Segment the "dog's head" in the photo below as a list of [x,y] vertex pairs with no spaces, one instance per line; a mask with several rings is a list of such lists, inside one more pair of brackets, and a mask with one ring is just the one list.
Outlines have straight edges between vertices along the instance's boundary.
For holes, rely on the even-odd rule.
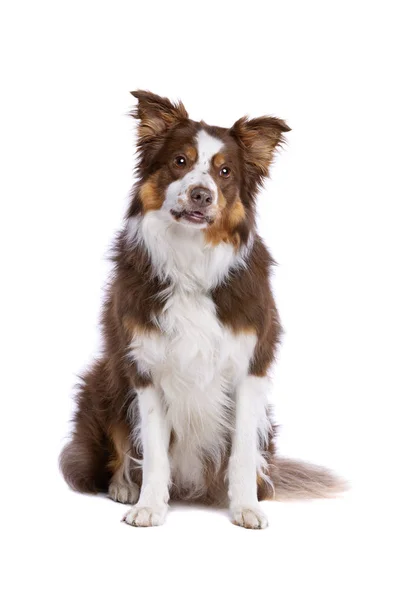
[[138,143],[140,158],[139,168],[140,181],[137,195],[131,208],[131,214],[153,210],[163,211],[172,220],[186,227],[203,229],[207,240],[212,243],[228,241],[237,245],[247,237],[254,220],[253,199],[259,185],[268,173],[276,147],[283,142],[283,133],[290,130],[283,120],[272,117],[262,117],[255,119],[241,118],[230,129],[212,126],[190,120],[184,106],[146,91],[131,92],[138,102],[132,114],[139,120]]

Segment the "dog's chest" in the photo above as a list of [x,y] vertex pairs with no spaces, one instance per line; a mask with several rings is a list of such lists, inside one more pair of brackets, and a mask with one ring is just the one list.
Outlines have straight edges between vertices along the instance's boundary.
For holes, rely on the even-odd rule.
[[[190,292],[179,290],[173,292],[168,299],[163,311],[157,318],[158,330],[147,334],[135,335],[132,344],[132,353],[141,371],[151,373],[154,382],[161,390],[168,404],[178,402],[183,396],[188,403],[198,393],[203,394],[213,388],[228,393],[237,380],[246,372],[255,346],[255,335],[246,333],[233,333],[230,327],[224,326],[218,319],[215,305],[210,295],[203,292]],[[203,398],[203,404],[210,402],[210,398]]]
[[236,332],[219,321],[211,290],[218,285],[223,285],[231,269],[239,268],[243,260],[230,244],[221,243],[214,247],[205,245],[202,231],[192,231],[180,226],[171,225],[170,219],[165,219],[161,211],[148,211],[138,226],[137,235],[149,252],[153,267],[161,280],[167,280],[171,283],[162,313],[155,315],[153,320],[158,328],[150,333],[136,333],[132,339],[131,354],[142,372],[149,374],[164,403],[167,420],[173,434],[173,443],[170,449],[171,457],[172,478],[191,495],[199,492],[203,484],[203,471],[204,459],[218,463],[222,457],[233,421],[233,399],[235,386],[247,373],[256,342],[255,333]]
[[171,463],[174,478],[191,493],[200,490],[202,483],[202,460],[206,454],[218,461],[223,451],[227,433],[232,425],[232,397],[235,384],[246,374],[255,347],[255,335],[243,333],[235,334],[218,320],[215,303],[207,293],[191,293],[180,290],[171,294],[163,312],[158,318],[159,331],[144,335],[135,336],[132,345],[132,354],[141,370],[149,372],[165,403],[167,417],[176,442],[172,450]]

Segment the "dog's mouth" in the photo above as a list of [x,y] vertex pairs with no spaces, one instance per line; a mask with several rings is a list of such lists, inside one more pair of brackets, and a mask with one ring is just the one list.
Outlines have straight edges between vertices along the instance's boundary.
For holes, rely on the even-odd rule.
[[190,223],[197,224],[208,224],[212,223],[213,219],[208,215],[198,210],[185,210],[179,211],[172,209],[170,212],[177,221],[183,220]]

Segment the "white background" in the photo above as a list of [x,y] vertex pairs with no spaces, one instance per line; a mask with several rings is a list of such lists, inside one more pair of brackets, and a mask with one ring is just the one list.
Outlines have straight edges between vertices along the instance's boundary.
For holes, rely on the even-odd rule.
[[[399,281],[399,153],[400,123],[398,22],[395,2],[212,2],[9,2],[2,3],[1,26],[1,284],[2,407],[1,414],[1,537],[6,560],[2,559],[4,598],[202,598],[347,599],[367,597],[398,598],[398,523]],[[70,493],[58,472],[57,456],[68,431],[76,376],[98,349],[101,293],[109,268],[105,254],[125,212],[133,168],[133,123],[126,114],[134,102],[128,90],[142,88],[183,100],[192,118],[227,127],[246,112],[255,117],[266,113],[285,118],[292,129],[259,201],[259,226],[277,262],[274,287],[286,334],[274,374],[273,402],[281,429],[279,444],[281,453],[329,465],[352,481],[352,491],[340,500],[266,505],[270,526],[266,531],[247,531],[231,525],[224,511],[174,505],[165,526],[144,531],[120,524],[125,508],[103,498]]]

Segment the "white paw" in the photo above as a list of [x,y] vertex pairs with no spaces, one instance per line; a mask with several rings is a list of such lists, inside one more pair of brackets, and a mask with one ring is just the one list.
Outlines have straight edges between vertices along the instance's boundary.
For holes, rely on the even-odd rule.
[[137,502],[139,495],[139,487],[134,483],[130,484],[123,482],[115,483],[117,482],[111,482],[108,489],[108,496],[116,502],[127,504],[134,504]]
[[267,518],[263,512],[257,507],[245,508],[247,507],[237,507],[232,509],[233,524],[250,529],[263,529],[267,527],[268,523]]
[[127,512],[123,519],[128,524],[137,527],[146,527],[162,525],[165,520],[168,508],[167,504],[154,507],[142,506],[137,504],[137,505]]

